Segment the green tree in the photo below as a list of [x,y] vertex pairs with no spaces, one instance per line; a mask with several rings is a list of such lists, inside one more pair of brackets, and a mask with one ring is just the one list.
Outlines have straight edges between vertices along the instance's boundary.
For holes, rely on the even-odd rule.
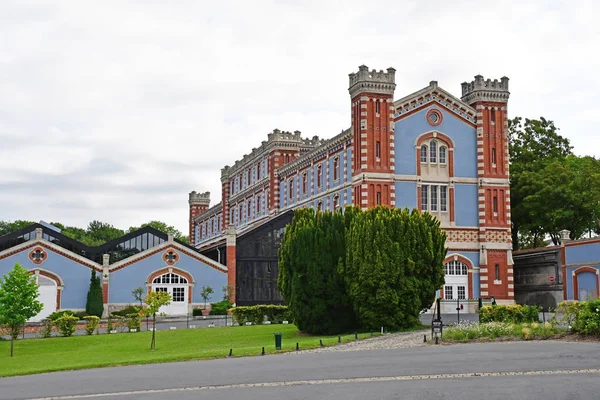
[[4,326],[8,327],[11,337],[10,356],[12,357],[14,353],[14,341],[18,336],[20,330],[29,319],[39,314],[43,307],[43,304],[37,300],[38,296],[38,286],[32,278],[28,271],[22,267],[19,263],[16,263],[13,269],[7,274],[0,278],[0,326]]
[[168,292],[151,292],[145,297],[144,302],[148,306],[142,309],[141,313],[147,316],[152,316],[153,320],[153,325],[151,343],[151,350],[155,350],[155,343],[156,321],[156,315],[161,307],[165,306],[170,304],[172,299]]
[[90,222],[86,230],[87,234],[92,238],[97,241],[101,244],[105,243],[124,235],[125,232],[123,230],[116,228],[110,224],[95,220]]
[[26,227],[35,223],[35,222],[23,220],[17,220],[13,222],[7,221],[0,221],[0,236],[2,236]]
[[202,289],[200,294],[203,299],[204,299],[205,305],[204,309],[208,308],[207,307],[207,301],[214,292],[213,288],[210,286],[202,286]]
[[537,217],[547,212],[549,208],[536,209],[532,202],[526,200],[531,196],[538,193],[540,179],[549,178],[546,174],[552,172],[548,167],[556,162],[561,163],[565,161],[566,157],[572,154],[572,148],[568,139],[558,134],[558,129],[553,122],[542,117],[538,120],[517,117],[509,121],[509,139],[511,186],[510,185],[512,234],[513,246],[515,250],[521,249],[520,242],[521,238],[534,245],[540,244],[547,232],[544,222]]
[[133,294],[134,299],[140,303],[140,308],[142,308],[143,304],[143,296],[145,291],[144,290],[142,287],[138,287],[132,291],[132,296]]
[[96,271],[92,270],[91,274],[90,285],[88,292],[86,304],[86,313],[93,316],[102,317],[103,311],[104,310],[103,301],[101,282],[101,278],[96,275]]
[[160,221],[152,221],[143,224],[139,227],[130,227],[127,232],[129,233],[144,227],[149,226],[158,230],[165,233],[172,233],[174,236],[174,238],[185,243],[189,243],[189,238],[181,232],[174,227]]

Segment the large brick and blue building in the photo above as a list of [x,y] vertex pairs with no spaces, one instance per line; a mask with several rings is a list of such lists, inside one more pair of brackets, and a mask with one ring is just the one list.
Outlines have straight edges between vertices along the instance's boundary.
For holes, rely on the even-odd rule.
[[514,303],[513,264],[511,252],[508,129],[507,104],[509,96],[508,79],[486,80],[478,75],[471,83],[463,83],[460,100],[433,82],[418,91],[394,101],[396,70],[376,71],[361,65],[358,72],[349,75],[350,108],[350,127],[329,139],[303,138],[300,132],[273,131],[261,145],[221,172],[222,191],[220,203],[210,208],[210,193],[189,193],[190,240],[203,254],[228,265],[228,283],[235,288],[235,299],[239,305],[282,301],[276,287],[277,271],[277,251],[285,226],[296,208],[305,207],[326,210],[336,210],[351,204],[366,208],[379,205],[414,208],[436,215],[447,234],[446,284],[440,291],[445,299],[494,298],[500,303]]

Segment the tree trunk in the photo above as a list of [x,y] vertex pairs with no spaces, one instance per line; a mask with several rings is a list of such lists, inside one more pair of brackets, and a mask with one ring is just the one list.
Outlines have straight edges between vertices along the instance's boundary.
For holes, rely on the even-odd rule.
[[11,335],[11,341],[10,352],[10,356],[13,357],[14,351],[14,339]]
[[153,314],[153,327],[151,343],[151,350],[154,350],[155,348],[155,332],[156,314]]

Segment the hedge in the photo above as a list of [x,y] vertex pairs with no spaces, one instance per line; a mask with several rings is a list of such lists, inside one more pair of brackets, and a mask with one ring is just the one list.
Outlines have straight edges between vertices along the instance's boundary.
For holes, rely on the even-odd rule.
[[266,319],[272,323],[277,324],[281,323],[285,320],[290,320],[290,315],[287,306],[267,305],[258,305],[256,306],[251,306],[243,307],[245,306],[231,308],[231,312],[234,320],[240,325],[244,325],[246,322],[250,322],[254,325],[262,324]]
[[539,312],[537,306],[515,305],[506,305],[484,306],[479,310],[480,323],[495,322],[521,323],[532,322],[539,322]]
[[226,299],[219,302],[213,303],[212,302],[210,313],[210,315],[227,315],[227,311],[232,307],[233,304],[228,300]]
[[600,300],[590,300],[592,301],[576,302],[562,302],[558,304],[557,313],[563,315],[563,321],[568,324],[570,328],[573,332],[588,335],[600,335]]

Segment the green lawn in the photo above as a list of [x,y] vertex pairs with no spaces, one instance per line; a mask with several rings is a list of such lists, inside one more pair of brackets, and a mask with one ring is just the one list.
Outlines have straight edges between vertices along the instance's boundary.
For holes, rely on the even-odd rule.
[[[293,325],[260,325],[216,328],[188,329],[171,331],[156,331],[156,351],[150,351],[151,332],[125,333],[106,335],[79,336],[75,337],[20,340],[15,341],[15,357],[9,357],[10,341],[0,341],[0,377],[66,370],[137,364],[219,358],[226,357],[232,348],[234,356],[260,355],[263,345],[267,354],[276,354],[273,332],[283,332],[283,351],[294,351],[298,342],[301,349],[320,347],[319,339],[323,339],[323,345],[333,345],[337,343],[337,336],[306,336],[298,333],[298,329]],[[342,342],[354,341],[354,334],[342,336]],[[369,333],[358,334],[360,339],[370,337]]]

